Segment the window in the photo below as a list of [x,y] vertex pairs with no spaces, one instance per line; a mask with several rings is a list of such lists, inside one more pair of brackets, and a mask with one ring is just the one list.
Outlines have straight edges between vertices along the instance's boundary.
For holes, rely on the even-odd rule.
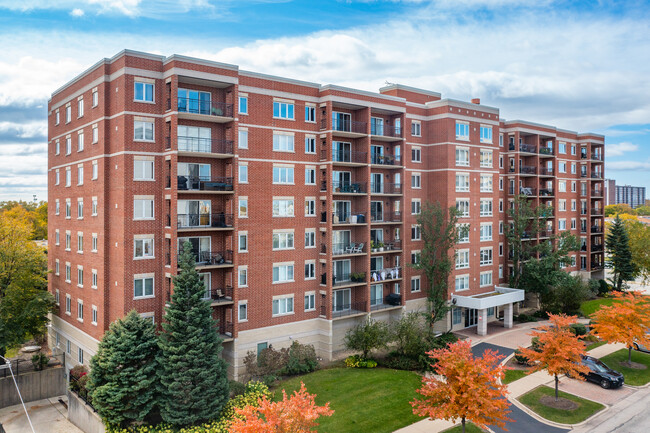
[[566,162],[559,162],[558,167],[558,169],[560,173],[566,173]]
[[141,239],[134,239],[134,259],[150,258],[154,257],[154,238],[143,238]]
[[459,212],[459,217],[462,218],[469,217],[470,213],[470,209],[469,200],[467,199],[457,199],[456,202],[456,207]]
[[78,184],[76,185],[83,185],[84,172],[84,168],[82,164],[77,167],[78,171]]
[[293,295],[289,296],[283,297],[272,300],[272,315],[274,316],[290,314],[293,314],[294,310],[293,301]]
[[458,224],[458,242],[461,243],[469,243],[470,239],[469,240],[470,229],[470,225],[471,224],[468,223],[464,224]]
[[72,110],[72,108],[70,103],[69,102],[66,106],[65,111],[66,109],[66,123],[70,123],[72,115],[71,116]]
[[59,185],[60,183],[60,174],[59,169],[56,169],[55,174],[55,185]]
[[98,315],[97,307],[93,305],[91,309],[92,316],[91,321],[91,322],[93,325],[97,325]]
[[304,276],[305,280],[312,280],[316,278],[315,271],[315,266],[316,266],[314,261],[308,261],[310,262],[305,262],[304,269]]
[[134,123],[134,140],[149,141],[154,141],[154,123],[149,121],[139,121],[135,120]]
[[292,135],[285,134],[274,132],[273,137],[273,151],[291,152],[295,152],[294,140],[294,136]]
[[562,231],[566,230],[566,219],[560,219],[558,222],[558,230]]
[[493,190],[493,175],[491,174],[481,174],[480,177],[480,191],[483,192],[492,192]]
[[307,311],[312,311],[316,309],[315,304],[315,293],[306,293],[304,299],[304,310]]
[[80,118],[84,116],[84,102],[83,97],[80,97],[78,100],[78,118]]
[[65,269],[65,280],[67,283],[71,283],[71,267],[70,263],[66,262]]
[[249,130],[240,128],[238,131],[238,147],[244,149],[248,149],[248,131]]
[[571,172],[572,174],[576,174],[577,172],[577,168],[576,163],[571,163]]
[[66,231],[65,248],[68,251],[72,250],[71,249],[71,235],[70,231]]
[[60,234],[59,229],[56,229],[55,232],[55,245],[59,245],[60,241]]
[[504,160],[503,156],[500,156],[499,159],[499,168],[504,168]]
[[575,192],[577,191],[576,187],[576,183],[577,182],[573,181],[571,183],[571,192]]
[[411,264],[416,265],[420,262],[421,255],[421,251],[417,250],[412,250],[411,253]]
[[248,166],[244,164],[240,164],[239,166],[238,175],[238,179],[240,183],[248,183]]
[[419,147],[415,147],[414,145],[411,152],[412,162],[421,162],[421,148]]
[[60,264],[59,259],[56,259],[55,262],[55,275],[57,275],[57,277],[60,273]]
[[571,147],[571,155],[576,155],[576,145],[572,144]]
[[564,199],[560,199],[558,205],[558,210],[561,211],[566,211],[566,200]]
[[305,107],[305,121],[308,122],[315,123],[316,119],[315,118],[316,107],[307,105]]
[[59,155],[60,153],[60,142],[61,141],[57,140],[55,142],[55,155]]
[[572,230],[575,230],[577,227],[576,220],[577,219],[573,218],[571,220],[571,226],[570,226]]
[[57,306],[60,305],[60,293],[59,289],[56,289],[55,292],[55,303]]
[[481,248],[480,253],[480,264],[481,266],[490,265],[493,263],[493,253],[492,248]]
[[91,203],[91,215],[93,216],[97,216],[98,212],[98,201],[97,197],[93,197]]
[[492,241],[493,237],[492,236],[492,224],[481,224],[480,229],[480,241]]
[[84,150],[84,135],[83,131],[80,131],[78,134],[78,152],[80,152]]
[[465,122],[456,121],[456,139],[461,140],[469,140],[469,123]]
[[247,281],[247,266],[240,266],[238,269],[238,287],[246,287],[248,286]]
[[411,214],[414,215],[419,215],[421,212],[421,201],[418,199],[413,199],[411,203]]
[[306,136],[305,139],[305,153],[310,154],[315,154],[316,152],[315,145],[316,137]]
[[412,225],[411,228],[411,240],[421,240],[421,229],[420,225]]
[[572,199],[571,204],[571,211],[576,211],[577,209],[577,201],[574,199]]
[[248,114],[248,98],[245,96],[239,96],[239,106],[238,110],[239,114]]
[[91,179],[93,180],[97,180],[98,178],[98,162],[96,161],[92,161],[91,168],[92,166],[92,172]]
[[151,83],[147,83],[136,81],[134,83],[134,101],[147,102],[154,102],[154,85]]
[[294,184],[294,167],[279,167],[273,166],[273,184]]
[[294,104],[285,102],[273,101],[273,118],[289,119],[294,120]]
[[558,188],[559,192],[566,192],[566,181],[559,181],[558,184]]
[[81,364],[83,364],[84,361],[83,352],[82,348],[78,348],[78,362]]
[[56,199],[55,204],[55,215],[59,215],[60,213],[60,204],[59,199]]
[[564,154],[568,153],[567,152],[566,147],[566,143],[562,142],[559,142],[558,145],[558,152]]
[[306,168],[305,171],[305,185],[315,185],[316,183],[316,169],[314,168]]
[[83,301],[79,299],[78,298],[77,313],[78,313],[77,316],[78,321],[83,322]]
[[486,272],[482,272],[480,275],[480,287],[482,287],[492,285],[492,273],[493,272],[490,271]]
[[316,200],[313,198],[306,198],[305,201],[305,216],[315,216],[316,214],[315,205],[316,207]]
[[273,233],[272,238],[272,242],[273,240],[272,246],[273,250],[294,249],[294,233],[292,232],[290,233]]
[[83,271],[83,267],[79,265],[78,268],[78,284],[77,282],[78,287],[83,287],[84,276]]
[[503,234],[504,233],[503,222],[504,221],[500,221],[499,224],[499,234]]
[[66,353],[69,355],[71,355],[71,342],[72,341],[68,340],[66,342]]
[[139,219],[154,219],[154,199],[134,199],[134,219],[138,220]]
[[78,247],[77,252],[79,253],[83,253],[83,233],[79,231],[78,236],[77,243]]
[[238,306],[238,321],[241,322],[246,322],[247,320],[247,301],[239,301]]
[[92,92],[92,107],[94,107],[98,106],[98,91],[97,89],[93,89]]
[[98,143],[98,129],[97,125],[94,125],[92,128],[92,142],[93,144]]
[[294,264],[273,264],[273,283],[277,283],[290,282],[294,280]]
[[[67,294],[66,295],[66,301],[65,310],[66,314],[70,315],[71,313],[71,296]],[[69,353],[69,348],[68,351]],[[68,342],[69,344],[69,341]]]
[[467,192],[470,190],[469,187],[469,174],[456,174],[456,192]]
[[78,199],[78,219],[83,219],[83,199],[79,198],[81,199]]
[[419,276],[417,276],[411,278],[411,292],[420,292],[421,290],[421,280]]
[[492,200],[488,199],[481,199],[480,202],[480,216],[491,216],[493,215],[493,211]]
[[487,126],[481,125],[480,128],[480,142],[483,143],[492,143],[492,128],[491,126]]
[[91,251],[92,252],[97,252],[98,246],[98,238],[97,234],[92,234]]
[[139,298],[154,297],[154,277],[134,277],[134,298]]
[[461,250],[457,251],[456,261],[456,265],[455,268],[458,269],[462,269],[469,268],[469,251],[470,250],[466,249],[465,250]]
[[70,187],[71,185],[71,169],[72,168],[68,167],[66,169],[66,187]]
[[248,236],[247,232],[240,232],[238,235],[238,251],[241,252],[248,252]]
[[469,149],[465,148],[456,148],[456,166],[468,166],[470,165],[469,156]]
[[311,229],[307,229],[305,232],[305,245],[304,243],[305,248],[315,248],[315,230]]
[[93,269],[91,271],[91,288],[96,289],[97,289],[98,285],[98,275],[97,270]]
[[480,153],[480,167],[485,168],[492,168],[493,166],[493,154],[492,150],[481,150]]
[[154,180],[154,160],[144,160],[135,158],[134,161],[134,180],[140,181],[143,180],[149,181]]
[[452,311],[452,324],[454,325],[458,325],[462,323],[462,309],[460,308],[453,308]]
[[70,155],[71,153],[71,137],[69,136],[67,137],[66,138],[66,155]]
[[273,199],[273,217],[294,217],[294,199]]
[[499,199],[499,212],[504,212],[503,199]]
[[247,197],[241,197],[239,200],[239,204],[238,206],[239,212],[239,217],[242,218],[247,218],[248,216],[248,202]]
[[60,113],[58,109],[55,112],[55,125],[59,125],[60,121]]
[[421,187],[421,174],[417,173],[418,174],[412,174],[411,177],[411,187],[414,189],[420,189]]
[[412,121],[411,126],[411,135],[414,136],[421,136],[421,122],[419,121]]
[[455,277],[455,291],[461,291],[468,290],[469,288],[469,275],[459,275]]

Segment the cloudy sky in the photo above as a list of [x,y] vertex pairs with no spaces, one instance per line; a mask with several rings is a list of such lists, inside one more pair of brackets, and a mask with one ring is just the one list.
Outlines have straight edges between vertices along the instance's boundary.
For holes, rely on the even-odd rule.
[[484,104],[499,107],[503,118],[528,120],[582,132],[588,131],[606,134],[607,176],[624,183],[650,187],[650,6],[647,1],[459,0],[304,0],[55,0],[0,0],[0,179],[0,200],[46,198],[46,107],[49,94],[92,64],[125,48],[165,55],[182,54],[237,64],[244,69],[322,83],[331,83],[375,91],[387,81],[438,91],[445,97],[467,100],[479,96]]

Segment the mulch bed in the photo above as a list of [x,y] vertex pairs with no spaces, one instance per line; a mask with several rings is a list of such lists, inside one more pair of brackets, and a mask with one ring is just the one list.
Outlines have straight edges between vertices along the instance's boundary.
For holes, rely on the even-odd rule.
[[517,362],[513,356],[506,364],[506,368],[507,367],[514,370],[519,370],[526,371],[530,370],[531,367]]
[[627,361],[623,361],[625,362],[620,362],[619,364],[624,367],[639,370],[646,370],[647,366],[643,364],[635,362],[628,363]]
[[562,410],[571,411],[576,409],[579,407],[578,403],[572,401],[565,398],[559,397],[557,401],[556,401],[554,396],[542,396],[539,400],[541,404],[555,409]]

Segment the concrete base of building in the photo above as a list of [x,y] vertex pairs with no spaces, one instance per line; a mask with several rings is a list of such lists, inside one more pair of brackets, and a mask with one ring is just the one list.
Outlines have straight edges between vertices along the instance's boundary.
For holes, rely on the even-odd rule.
[[65,353],[65,365],[68,370],[75,366],[80,364],[79,359],[79,349],[83,350],[83,364],[89,366],[90,360],[97,351],[99,341],[55,315],[50,315],[50,324],[48,327],[48,344],[54,354]]

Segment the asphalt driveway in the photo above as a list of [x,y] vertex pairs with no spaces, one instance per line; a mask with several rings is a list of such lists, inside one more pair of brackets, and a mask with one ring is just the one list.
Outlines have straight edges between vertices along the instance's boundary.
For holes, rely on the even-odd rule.
[[486,349],[495,350],[501,355],[503,355],[501,361],[513,353],[514,353],[514,349],[493,344],[489,343],[480,343],[471,347],[472,352],[475,357],[481,357]]
[[[514,405],[510,405],[511,412],[508,417],[514,420],[514,422],[507,422],[505,427],[506,427],[508,433],[560,433],[570,431],[567,429],[563,429],[551,426],[541,422],[532,417]],[[495,433],[506,433],[506,430],[496,427],[490,425],[490,429]]]

